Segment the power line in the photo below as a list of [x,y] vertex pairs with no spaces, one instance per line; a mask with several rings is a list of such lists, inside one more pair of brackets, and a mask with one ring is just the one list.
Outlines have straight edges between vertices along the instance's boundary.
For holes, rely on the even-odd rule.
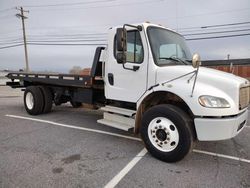
[[[112,5],[107,5],[91,6],[86,7],[72,8],[60,8],[62,9],[58,8],[46,9],[46,11],[56,11],[54,10],[63,11],[79,10],[85,9],[100,8],[116,7],[118,6],[118,7],[122,6],[133,5],[145,3],[155,3],[164,1],[162,0],[153,1],[151,0],[144,0],[146,1],[133,2],[127,3],[123,3]],[[35,7],[34,7],[32,8],[37,8],[37,10],[40,10],[38,9],[43,7]],[[45,9],[41,10],[44,11],[44,10]],[[28,5],[27,7],[29,7]]]
[[153,19],[153,20],[157,20],[157,22],[160,20],[168,20],[173,19],[177,21],[179,19],[184,19],[192,17],[195,17],[207,15],[213,15],[224,14],[230,12],[248,11],[250,10],[250,8],[242,8],[240,9],[234,9],[222,11],[211,12],[199,14],[195,14],[180,16],[166,17],[162,17],[157,19]]
[[48,42],[46,43],[61,42],[93,42],[108,41],[103,39],[104,40],[94,40],[88,39],[90,40],[86,39],[83,40],[79,39],[81,40],[77,39],[79,40],[58,40],[60,41],[56,40],[30,40],[27,42],[41,42],[45,43]]
[[[51,37],[61,39],[59,38],[68,39],[75,39],[92,38],[101,38],[106,36],[108,34],[106,33],[81,33],[77,34],[55,34],[37,35],[28,35],[32,38],[33,37],[43,37],[47,38]],[[246,28],[248,29],[229,30],[218,31],[212,32],[207,32],[195,33],[191,33],[183,34],[183,36],[196,35],[213,34],[225,33],[238,32],[249,31],[250,29]],[[235,24],[239,24],[237,23],[232,23]],[[236,28],[234,27],[229,27],[232,28]],[[237,29],[239,27],[238,25]]]
[[222,28],[210,28],[204,29],[206,30],[199,28],[201,29],[192,29],[185,31],[185,30],[183,31],[179,30],[180,33],[197,32],[212,31],[219,31],[223,29],[239,29],[244,28],[242,29],[246,28],[246,29],[250,28],[250,26],[246,25],[241,25],[243,26],[226,26]]
[[[31,41],[48,42],[73,42],[90,41],[106,41],[106,37],[105,39],[104,36],[95,36],[91,37],[87,36],[77,37],[71,36],[73,37],[56,38],[49,38],[45,36],[41,36],[39,37],[27,37],[30,39],[27,41]],[[23,39],[21,38],[12,38],[14,39],[4,40],[0,40],[0,43],[8,43],[17,42]],[[47,38],[44,38],[45,37]]]
[[102,0],[100,1],[95,1],[83,2],[67,3],[52,4],[36,5],[24,5],[24,7],[33,8],[42,8],[53,7],[64,6],[68,6],[83,5],[89,4],[100,3],[105,3],[115,1],[117,0]]
[[[104,39],[98,40],[100,39],[93,40],[89,39],[91,40],[87,39],[79,39],[77,40],[49,40],[51,41],[47,40],[28,40],[27,43],[33,43],[31,42],[38,43],[42,43],[46,44],[53,43],[66,43],[75,42],[75,44],[76,44],[80,42],[105,42],[108,40]],[[4,42],[0,43],[0,45],[7,45],[12,44],[23,43],[23,41],[19,40],[20,41],[16,41]]]
[[222,11],[215,12],[205,13],[200,14],[188,15],[180,17],[176,17],[179,18],[184,18],[191,17],[200,16],[209,15],[222,14],[230,12],[234,12],[245,11],[249,10],[250,8],[244,8],[240,9],[234,9]]
[[[74,35],[67,35],[67,37],[61,36],[60,37],[62,38],[57,38],[60,36],[58,36],[54,38],[46,36],[38,35],[34,36],[36,37],[29,36],[30,42],[32,41],[33,42],[74,42],[91,41],[105,41],[107,40],[103,37],[105,36],[92,36],[86,35],[88,36],[82,35]],[[217,34],[228,33],[237,32],[250,31],[250,29],[244,29],[240,30],[236,30],[224,31],[212,32],[194,33],[183,34],[183,36],[189,36],[202,35]],[[16,39],[5,41],[0,41],[0,42],[4,43],[3,42],[7,43],[10,42],[15,42],[20,40],[20,38],[16,38]],[[53,40],[53,39],[57,39],[58,40]],[[42,38],[43,40],[40,39]]]
[[[45,45],[47,44],[56,43],[61,44],[66,43],[68,44],[73,42],[78,45],[80,41],[81,42],[104,42],[108,41],[104,38],[86,38],[78,37],[80,38],[69,39],[65,39],[53,40],[45,39],[41,40],[37,39],[31,39],[26,42],[30,43],[41,43]],[[224,35],[222,36],[202,37],[194,38],[189,38],[185,40],[197,40],[210,39],[221,38],[234,37],[245,36],[250,35],[250,33],[246,33],[247,34]],[[14,39],[16,40],[3,41],[0,44],[5,45],[10,44],[14,44],[22,42],[20,39]],[[208,33],[200,33],[190,34],[190,35],[210,34],[219,33],[217,32],[210,33],[212,32]],[[224,32],[222,33],[227,33],[228,31]],[[248,31],[250,30],[249,28]]]
[[6,16],[1,16],[0,19],[5,19],[11,17],[13,17],[13,15],[4,15]]
[[23,43],[23,41],[14,41],[12,42],[0,42],[0,45],[10,45],[19,43]]
[[14,8],[9,8],[5,9],[1,9],[0,12],[0,13],[5,12],[12,10],[14,10]]
[[236,37],[245,36],[250,35],[250,33],[246,33],[246,34],[230,35],[220,36],[206,37],[198,38],[194,38],[186,39],[187,41],[192,40],[197,40],[212,39],[221,38]]
[[101,40],[102,39],[106,39],[106,37],[104,36],[84,36],[80,37],[76,36],[69,37],[71,36],[65,37],[52,37],[42,36],[40,37],[29,37],[30,40],[74,40],[81,39],[83,40],[90,39],[94,40],[93,39]]
[[29,45],[51,45],[55,46],[53,45],[62,46],[77,46],[92,45],[96,46],[99,45],[108,45],[105,43],[83,43],[79,44],[75,43],[46,43],[48,44],[44,43],[34,43],[28,42]]
[[[33,45],[48,46],[93,46],[104,45],[108,45],[105,43],[52,43],[36,42],[30,42],[32,41],[26,43],[29,45]],[[208,37],[196,38],[186,39],[187,41],[196,40],[212,39],[221,38],[234,37],[238,37],[243,36],[250,35],[250,33],[246,33],[248,34],[231,35],[220,36]],[[0,47],[0,49],[12,48],[14,47],[21,46],[24,44],[13,44],[15,45],[11,45]]]
[[[80,34],[76,33],[78,34],[62,34],[64,35],[56,34],[47,34],[43,36],[47,36],[57,37],[72,36],[93,36],[98,35],[96,36],[100,35],[98,36],[103,35],[107,35],[107,33],[78,33]],[[38,35],[28,35],[31,36],[40,36]]]
[[[224,29],[236,29],[250,27],[250,25],[248,25],[250,22],[237,22],[237,23],[219,24],[219,25],[201,26],[191,27],[179,28],[177,29],[181,31],[181,33],[186,32],[203,31],[205,30],[203,29],[210,30],[214,30],[223,29],[221,28],[223,24]],[[59,30],[61,31],[63,29],[75,27],[86,27],[86,25],[84,26],[73,26],[55,27],[46,27],[46,29],[50,29],[50,28],[55,30]],[[88,34],[90,35],[105,35],[108,33],[95,33],[93,34]],[[37,29],[42,30],[40,29],[45,29],[45,27],[38,27],[34,28],[28,28],[31,29]],[[58,36],[58,34],[48,34],[46,35],[54,36]],[[101,25],[87,25],[92,27],[96,26],[100,26]],[[189,30],[191,29],[193,31],[186,31],[184,30]],[[104,26],[109,25],[107,24],[103,25],[102,26]],[[82,34],[75,34],[78,35],[84,35]],[[66,34],[62,35],[65,36]],[[87,34],[83,34],[86,35],[88,35]],[[109,24],[111,24],[110,22]],[[216,28],[217,27],[219,28]]]
[[[247,22],[239,22],[233,23],[221,24],[213,25],[201,26],[189,27],[179,28],[179,30],[194,29],[204,29],[215,27],[224,27],[228,26],[241,25],[245,25],[250,23],[250,22],[246,21]],[[214,29],[216,28],[212,28]]]
[[214,27],[221,27],[228,26],[237,25],[250,24],[250,22],[239,22],[237,23],[233,23],[225,24],[211,25],[204,26],[200,27],[203,29],[204,28],[208,28],[211,27],[209,28]]
[[[37,43],[27,42],[28,45],[32,45],[45,46],[98,46],[100,45],[105,46],[108,44],[104,43],[83,43],[79,44],[71,43],[46,43],[48,44],[44,43]],[[0,47],[0,49],[5,49],[12,48],[20,46],[23,46],[23,44],[16,44],[14,45],[9,45]]]
[[198,33],[194,33],[190,34],[192,33],[187,34],[183,34],[183,36],[187,36],[200,35],[214,34],[225,33],[237,32],[250,31],[250,29],[244,29],[240,30],[235,30],[223,31],[209,32]]
[[0,47],[0,49],[4,49],[11,48],[19,46],[22,46],[24,44],[17,44],[15,45],[11,45]]
[[[76,46],[83,45],[108,45],[105,43],[65,43],[70,41],[27,41],[27,44],[32,45],[78,45]],[[237,37],[250,35],[250,33],[245,33],[247,34],[230,35],[218,36],[209,37],[195,38],[185,39],[188,40],[196,40],[211,39],[222,38],[233,37]],[[104,40],[99,40],[101,41],[95,40],[90,40],[92,41],[86,40],[79,40],[77,41],[71,41],[74,42],[104,42]],[[24,45],[22,44],[16,44],[17,45],[13,45],[13,46],[20,45]],[[0,49],[3,48],[7,48],[5,47],[1,47]],[[65,42],[64,43],[60,43],[63,42]],[[12,45],[10,45],[11,48]],[[12,43],[14,44],[16,43]],[[9,47],[8,45],[7,47]]]
[[[43,35],[27,35],[27,37],[31,40],[72,40],[76,39],[75,40],[79,39],[83,40],[90,39],[95,40],[93,39],[99,40],[106,39],[106,35],[87,35],[81,34],[77,35],[71,34],[73,35],[57,35],[53,36]],[[15,36],[11,37],[0,38],[0,42],[13,42],[18,41],[22,39],[20,35],[16,36],[15,38]]]

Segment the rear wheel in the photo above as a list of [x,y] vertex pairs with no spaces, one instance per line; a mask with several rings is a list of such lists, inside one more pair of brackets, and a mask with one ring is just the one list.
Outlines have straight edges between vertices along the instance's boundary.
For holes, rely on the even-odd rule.
[[153,107],[146,112],[143,116],[141,128],[141,135],[145,145],[149,152],[155,157],[163,161],[168,162],[174,162],[178,161],[182,159],[192,150],[194,136],[193,138],[193,132],[191,128],[192,122],[187,114],[177,107],[172,105],[164,104]]
[[43,112],[41,113],[47,113],[51,112],[53,101],[53,97],[52,93],[48,87],[44,86],[39,86],[40,89],[43,95],[44,103],[43,108]]
[[43,112],[44,100],[41,90],[36,86],[31,86],[27,87],[24,93],[24,105],[27,112],[31,115],[37,115],[42,113]]

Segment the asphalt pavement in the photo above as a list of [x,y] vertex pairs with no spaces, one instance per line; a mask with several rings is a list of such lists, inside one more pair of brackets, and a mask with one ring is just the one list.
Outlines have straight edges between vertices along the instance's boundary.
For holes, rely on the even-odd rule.
[[50,187],[62,188],[63,187],[86,188],[110,186],[123,187],[192,187],[227,187],[250,187],[250,126],[245,127],[243,131],[234,138],[229,140],[216,142],[200,142],[196,143],[195,150],[183,160],[179,162],[170,164],[162,162],[154,158],[148,153],[141,155],[144,146],[140,139],[132,134],[96,123],[96,120],[103,118],[101,112],[82,108],[76,109],[72,108],[68,103],[61,106],[53,107],[52,113],[36,116],[31,116],[27,114],[23,106],[22,92],[18,89],[12,89],[4,86],[0,86],[0,188],[6,188],[13,187],[30,188],[39,187],[43,188]]

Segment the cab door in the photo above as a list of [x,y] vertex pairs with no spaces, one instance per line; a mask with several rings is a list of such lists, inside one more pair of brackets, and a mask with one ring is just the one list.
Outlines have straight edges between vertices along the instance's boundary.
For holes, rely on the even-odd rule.
[[132,30],[127,30],[127,54],[126,52],[127,59],[125,64],[118,64],[116,58],[117,51],[116,46],[117,44],[115,34],[115,29],[110,35],[110,39],[108,51],[108,61],[105,66],[105,95],[107,99],[111,99],[116,100],[130,102],[137,102],[146,90],[147,88],[147,68],[148,64],[147,62],[148,52],[146,46],[146,42],[145,38],[144,31]]

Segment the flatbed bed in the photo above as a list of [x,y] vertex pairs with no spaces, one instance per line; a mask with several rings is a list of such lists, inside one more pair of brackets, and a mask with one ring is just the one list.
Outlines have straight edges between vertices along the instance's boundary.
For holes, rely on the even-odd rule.
[[69,101],[73,104],[78,104],[78,106],[82,103],[94,104],[100,101],[104,101],[104,83],[102,77],[102,63],[100,60],[101,53],[104,48],[102,47],[98,47],[95,54],[94,59],[91,70],[86,74],[59,74],[28,72],[10,72],[5,76],[11,80],[5,84],[13,88],[18,88],[39,87],[43,90],[46,90],[45,93],[51,93],[56,106]]
[[7,82],[6,85],[10,86],[13,88],[22,88],[28,86],[31,82],[33,86],[34,85],[38,85],[43,84],[54,86],[71,87],[86,88],[103,89],[103,84],[99,84],[102,80],[102,78],[97,76],[93,77],[89,75],[85,75],[65,74],[51,74],[37,73],[17,72],[12,72],[6,75],[6,77],[12,80],[10,81],[12,82]]

